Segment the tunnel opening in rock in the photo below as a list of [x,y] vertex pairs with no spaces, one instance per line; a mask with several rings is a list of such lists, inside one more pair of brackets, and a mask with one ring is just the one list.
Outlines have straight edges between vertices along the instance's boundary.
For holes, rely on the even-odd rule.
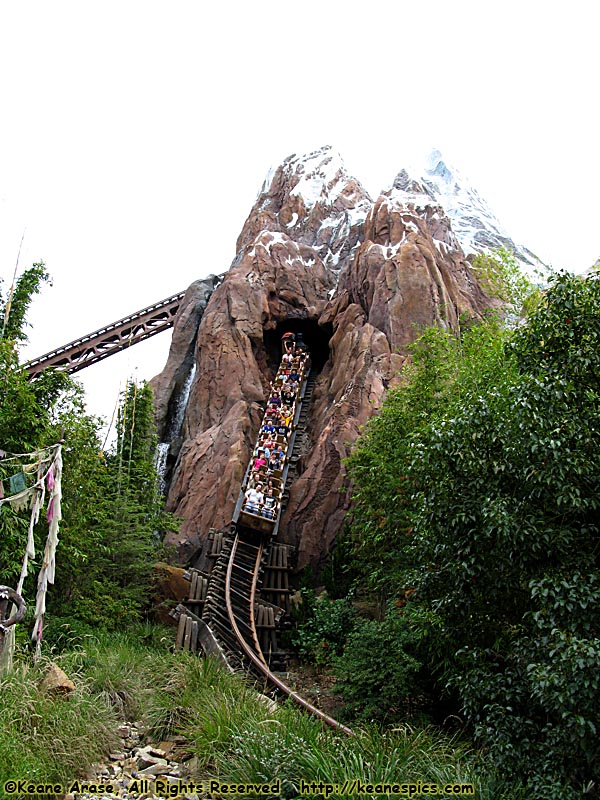
[[310,352],[313,370],[320,372],[325,364],[329,357],[329,342],[333,334],[333,326],[329,323],[320,326],[316,320],[306,320],[293,318],[280,321],[274,329],[264,331],[263,342],[268,365],[275,373],[280,362],[282,354],[281,338],[285,333],[290,332],[300,336]]

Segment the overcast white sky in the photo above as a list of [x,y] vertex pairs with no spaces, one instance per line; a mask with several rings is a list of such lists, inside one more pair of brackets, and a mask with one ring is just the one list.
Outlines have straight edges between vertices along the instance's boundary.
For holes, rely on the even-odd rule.
[[[22,234],[21,269],[43,258],[54,281],[32,305],[30,343],[23,358],[38,355],[187,287],[195,278],[226,270],[234,256],[236,239],[269,167],[289,156],[331,143],[372,195],[389,184],[416,148],[435,146],[468,177],[513,237],[554,266],[583,271],[598,258],[598,80],[596,8],[589,0],[569,2],[406,2],[374,0],[360,5],[338,1],[206,3],[200,0],[71,2],[0,0],[0,269],[5,293],[10,285]],[[171,337],[165,333],[78,374],[89,392],[89,410],[109,417],[126,377],[150,378],[163,367]]]

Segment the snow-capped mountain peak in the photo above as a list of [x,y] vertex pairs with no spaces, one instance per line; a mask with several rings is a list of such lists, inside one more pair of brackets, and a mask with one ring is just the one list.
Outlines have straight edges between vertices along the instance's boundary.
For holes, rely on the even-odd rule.
[[525,247],[515,243],[484,200],[459,170],[445,161],[440,151],[434,148],[427,156],[424,163],[419,166],[412,165],[408,170],[402,170],[396,178],[390,191],[394,192],[402,191],[421,199],[422,203],[437,204],[442,207],[451,221],[452,229],[466,254],[475,254],[502,247],[513,251],[518,261],[529,272],[544,266],[535,255]]

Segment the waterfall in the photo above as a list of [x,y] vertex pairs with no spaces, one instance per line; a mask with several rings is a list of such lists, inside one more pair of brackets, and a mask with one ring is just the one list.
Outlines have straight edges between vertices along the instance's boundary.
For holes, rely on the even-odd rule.
[[164,495],[166,491],[166,464],[170,446],[170,442],[159,442],[155,454],[154,463],[158,478],[158,484],[160,493]]
[[176,403],[174,416],[168,429],[167,440],[171,441],[180,435],[192,385],[196,372],[196,363],[193,363]]
[[158,478],[159,487],[161,494],[165,495],[167,488],[167,463],[172,441],[180,435],[192,385],[196,370],[196,364],[194,363],[191,368],[175,405],[175,412],[168,426],[166,437],[166,441],[159,442],[156,450],[154,462]]

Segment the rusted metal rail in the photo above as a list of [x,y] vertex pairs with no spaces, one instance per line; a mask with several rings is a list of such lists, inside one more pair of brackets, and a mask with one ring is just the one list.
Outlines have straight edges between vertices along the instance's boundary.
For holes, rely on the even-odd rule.
[[180,292],[108,325],[30,361],[24,365],[30,377],[34,377],[46,368],[52,368],[70,373],[74,373],[127,348],[173,327],[175,319],[185,292]]
[[[270,671],[259,645],[255,626],[254,609],[254,600],[260,577],[262,550],[262,543],[252,543],[245,537],[238,533],[235,538],[229,560],[225,585],[225,596],[227,612],[230,624],[238,643],[254,670],[281,693],[288,697],[329,726],[348,735],[353,735],[353,731],[315,707],[299,695]],[[248,566],[254,559],[254,566],[252,573],[248,573]]]

